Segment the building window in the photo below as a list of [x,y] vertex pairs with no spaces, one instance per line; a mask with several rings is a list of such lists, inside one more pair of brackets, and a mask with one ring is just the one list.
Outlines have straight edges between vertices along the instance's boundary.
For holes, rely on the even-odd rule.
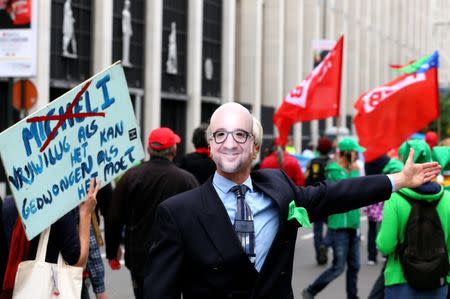
[[[91,59],[92,55],[91,46],[91,34],[92,30],[91,23],[91,1],[87,0],[52,0],[51,13],[51,51],[50,76],[52,80],[65,81],[73,85],[85,80],[91,76]],[[63,37],[65,33],[63,32],[64,22],[64,6],[69,2],[73,19],[73,31],[75,43],[70,42],[69,51],[73,55],[74,51],[72,47],[76,47],[76,54],[71,57],[68,55],[63,55]]]
[[[161,76],[162,91],[171,94],[186,94],[186,80],[187,58],[186,48],[187,38],[187,0],[167,0],[163,2],[163,21],[162,44],[162,57],[161,66],[162,78]],[[176,40],[176,72],[167,71],[167,64],[169,56],[169,46],[174,44],[169,39],[170,35],[174,30],[173,24],[175,24]],[[172,49],[170,53],[174,53]]]
[[202,63],[203,61],[202,70],[202,96],[221,97],[221,51],[222,29],[222,0],[204,0],[203,15],[203,56]]
[[[140,88],[144,88],[144,53],[145,37],[144,33],[145,23],[145,0],[114,0],[113,15],[113,36],[112,55],[113,61],[123,60],[124,56],[123,50],[125,46],[124,47],[123,39],[124,35],[129,35],[129,52],[128,56],[129,60],[129,64],[124,66],[126,76],[129,87]],[[132,31],[123,32],[123,17],[126,1],[129,1],[129,6],[128,10],[131,21],[131,27]]]

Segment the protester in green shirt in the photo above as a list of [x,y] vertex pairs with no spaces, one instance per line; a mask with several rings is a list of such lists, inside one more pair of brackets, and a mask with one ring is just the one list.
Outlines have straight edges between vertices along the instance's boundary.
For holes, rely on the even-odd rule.
[[[332,243],[333,253],[333,259],[332,266],[320,275],[313,283],[303,290],[303,298],[312,298],[325,288],[328,284],[339,276],[344,272],[346,262],[348,267],[346,289],[348,298],[357,298],[357,277],[360,266],[360,235],[359,231],[360,221],[360,217],[359,208],[345,213],[330,215],[328,218],[328,232]],[[353,138],[345,138],[338,143],[338,151],[336,161],[329,163],[325,169],[326,178],[330,181],[336,181],[359,176],[359,169],[356,163],[358,152],[363,152],[365,149],[358,144]]]

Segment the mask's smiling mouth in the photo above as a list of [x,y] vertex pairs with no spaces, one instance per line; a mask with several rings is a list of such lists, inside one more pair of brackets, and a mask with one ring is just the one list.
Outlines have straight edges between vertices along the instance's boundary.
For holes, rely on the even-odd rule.
[[239,155],[241,153],[237,152],[221,152],[221,154],[225,157],[229,157],[233,158]]

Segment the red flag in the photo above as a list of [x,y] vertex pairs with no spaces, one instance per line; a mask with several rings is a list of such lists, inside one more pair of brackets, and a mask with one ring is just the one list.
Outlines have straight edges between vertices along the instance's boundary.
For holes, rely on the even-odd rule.
[[438,55],[436,51],[415,73],[404,74],[390,82],[374,89],[360,96],[354,105],[357,111],[354,121],[360,144],[367,149],[364,153],[366,161],[371,161],[383,155],[391,149],[399,146],[412,134],[422,129],[439,116],[439,102],[437,72]]
[[343,36],[341,36],[334,47],[317,67],[297,86],[284,98],[282,104],[275,114],[273,120],[279,131],[279,136],[277,142],[282,145],[287,144],[287,137],[293,124],[297,122],[307,121],[326,118],[339,115],[340,94],[343,41]]

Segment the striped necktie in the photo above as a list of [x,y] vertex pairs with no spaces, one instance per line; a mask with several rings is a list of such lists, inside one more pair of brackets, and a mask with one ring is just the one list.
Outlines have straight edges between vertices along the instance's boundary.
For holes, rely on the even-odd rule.
[[244,185],[236,185],[229,190],[236,194],[237,200],[237,209],[234,226],[237,236],[244,250],[249,258],[251,263],[255,265],[255,237],[253,217],[251,210],[245,200],[245,194],[248,188]]

